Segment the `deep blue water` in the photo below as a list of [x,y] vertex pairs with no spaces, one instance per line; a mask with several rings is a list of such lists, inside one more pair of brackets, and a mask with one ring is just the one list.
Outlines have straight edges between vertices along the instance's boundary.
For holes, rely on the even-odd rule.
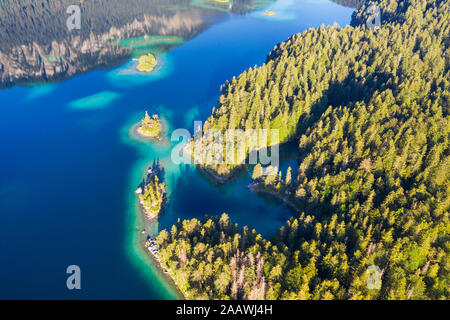
[[[133,61],[111,70],[93,71],[60,83],[31,87],[17,87],[0,92],[0,298],[22,298],[157,299],[176,298],[176,294],[159,271],[152,267],[139,245],[139,230],[146,227],[136,213],[133,193],[149,163],[158,158],[166,167],[166,178],[170,188],[170,201],[165,213],[152,230],[168,228],[179,219],[226,213],[240,226],[249,225],[265,236],[272,236],[292,213],[280,204],[252,194],[246,187],[250,180],[246,173],[228,185],[218,187],[190,167],[178,167],[169,162],[171,145],[153,145],[135,140],[129,133],[129,127],[141,118],[145,109],[160,113],[172,128],[186,128],[192,131],[192,120],[205,120],[219,96],[219,85],[251,66],[262,64],[274,45],[307,28],[338,22],[341,26],[349,24],[352,10],[325,0],[282,1],[273,6],[278,15],[269,19],[258,12],[243,16],[229,15],[193,39],[164,55],[160,69],[149,77],[132,74]],[[66,267],[72,264],[80,265],[82,273],[82,290],[69,291],[66,287]],[[99,93],[92,108],[80,108],[78,100]],[[281,160],[283,169],[296,163],[289,152],[284,152]]]

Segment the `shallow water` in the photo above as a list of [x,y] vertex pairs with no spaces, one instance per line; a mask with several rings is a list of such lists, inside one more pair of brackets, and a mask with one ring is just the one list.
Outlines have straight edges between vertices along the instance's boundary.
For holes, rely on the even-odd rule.
[[[133,192],[142,178],[147,166],[157,159],[165,166],[165,178],[169,187],[169,203],[159,222],[151,227],[153,232],[169,227],[179,219],[226,213],[240,226],[249,225],[265,236],[272,236],[292,213],[279,203],[252,194],[246,189],[250,179],[245,173],[228,185],[216,186],[190,166],[177,166],[170,162],[171,143],[153,144],[134,138],[129,128],[142,117],[146,109],[163,117],[169,126],[168,133],[175,128],[186,128],[192,132],[192,120],[205,120],[219,96],[219,85],[251,66],[262,64],[270,50],[279,42],[310,27],[337,22],[341,25],[349,24],[352,10],[325,0],[281,0],[268,8],[278,13],[273,18],[264,16],[263,10],[242,16],[229,14],[194,38],[160,57],[160,67],[150,75],[135,74],[132,60],[113,70],[92,71],[64,82],[32,87],[21,87],[0,91],[0,124],[1,146],[0,173],[0,298],[174,299],[178,295],[161,273],[153,267],[139,243],[141,229],[146,227],[137,211],[136,200]],[[82,290],[67,291],[65,269],[72,264],[80,265],[82,273]],[[282,168],[295,164],[294,154],[284,150],[282,157]]]

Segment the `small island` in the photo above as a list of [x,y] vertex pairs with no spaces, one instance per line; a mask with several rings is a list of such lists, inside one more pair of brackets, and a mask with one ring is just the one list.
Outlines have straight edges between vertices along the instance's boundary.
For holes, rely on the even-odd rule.
[[164,201],[165,201],[167,192],[166,188],[165,183],[161,181],[160,176],[162,176],[162,171],[158,165],[154,165],[148,169],[147,179],[136,189],[135,194],[138,196],[140,204],[144,212],[145,217],[150,220],[158,217],[162,209]]
[[265,16],[273,16],[277,13],[276,12],[268,10],[267,9],[264,13]]
[[136,130],[139,135],[149,138],[154,138],[160,140],[161,140],[162,125],[158,115],[154,114],[151,118],[146,110],[144,118],[141,120],[140,124]]
[[141,56],[139,59],[139,63],[137,67],[136,66],[137,70],[138,70],[145,73],[149,73],[152,71],[153,71],[157,64],[157,61],[155,57],[150,53],[149,54]]

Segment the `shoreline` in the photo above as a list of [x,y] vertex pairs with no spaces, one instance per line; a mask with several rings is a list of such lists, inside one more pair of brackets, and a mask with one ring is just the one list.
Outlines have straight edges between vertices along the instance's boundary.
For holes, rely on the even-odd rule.
[[284,204],[292,209],[296,212],[299,213],[301,212],[295,205],[288,197],[277,192],[270,190],[260,186],[261,184],[260,182],[254,181],[247,186],[249,190],[255,193],[256,194],[260,193],[261,194],[265,194],[273,197],[277,199],[282,201],[283,203]]
[[213,169],[207,167],[203,167],[199,165],[195,166],[203,173],[216,182],[220,184],[224,184],[230,181],[235,175],[233,174],[222,176],[216,173],[215,172]]
[[[159,259],[150,249],[146,244],[148,240],[154,232],[151,231],[156,223],[157,226],[159,214],[164,211],[164,207],[167,203],[167,197],[165,195],[159,212],[148,211],[140,200],[138,191],[140,188],[143,192],[143,186],[140,185],[137,189],[134,190],[135,207],[134,212],[137,219],[141,221],[142,225],[141,230],[135,229],[137,236],[138,247],[142,249],[150,260],[150,265],[146,266],[156,271],[153,272],[160,272],[161,276],[166,278],[163,280],[168,283],[173,288],[177,295],[176,300],[187,300],[187,295],[177,285],[173,276],[170,271],[163,267]],[[163,133],[167,128],[167,124],[161,120],[161,129],[160,134],[156,137],[151,137],[141,133],[140,130],[140,122],[135,123],[128,129],[129,137],[142,143],[148,143],[148,141],[160,143],[164,143]],[[146,175],[151,174],[147,168]]]
[[[148,240],[145,241],[143,247],[146,252],[148,255],[153,261],[158,269],[168,278],[169,278],[171,283],[184,300],[188,300],[187,297],[187,293],[182,291],[178,286],[175,281],[175,279],[171,273],[171,269],[167,270],[162,264],[158,256],[159,252],[157,246],[156,249],[151,249],[155,247],[147,246],[146,243]],[[155,238],[151,240],[155,242],[156,244],[156,242]]]
[[237,167],[232,170],[229,175],[222,176],[216,173],[216,171],[201,164],[195,164],[195,160],[192,154],[192,141],[189,141],[182,149],[184,159],[188,159],[189,163],[197,169],[213,182],[220,184],[224,184],[228,182],[234,178],[240,171],[241,167]]
[[[150,268],[154,268],[160,271],[163,276],[166,277],[166,281],[173,287],[178,294],[178,298],[182,300],[187,300],[187,295],[177,285],[173,276],[170,272],[172,270],[167,270],[162,264],[158,256],[154,254],[146,244],[146,243],[151,236],[147,230],[149,226],[146,226],[144,230],[139,231],[135,229],[138,234],[138,244],[144,251],[151,261],[150,264]],[[145,222],[150,225],[152,225],[158,221],[156,216],[156,219],[148,220],[146,217],[141,205],[135,206],[135,213],[136,215],[140,214],[145,226]],[[139,203],[139,199],[136,199],[137,203]]]

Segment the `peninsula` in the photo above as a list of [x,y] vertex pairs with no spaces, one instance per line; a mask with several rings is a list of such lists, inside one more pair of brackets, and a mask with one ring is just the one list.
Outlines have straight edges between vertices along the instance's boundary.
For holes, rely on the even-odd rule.
[[[277,45],[260,67],[250,68],[228,83],[211,115],[202,127],[224,133],[228,130],[260,128],[279,130],[279,144],[293,141],[298,146],[295,167],[284,168],[255,165],[249,189],[254,192],[272,195],[297,211],[270,239],[245,226],[240,228],[226,215],[178,221],[169,231],[162,229],[156,238],[161,265],[170,270],[177,285],[193,299],[236,300],[280,299],[285,300],[347,300],[427,300],[449,300],[448,263],[449,187],[448,122],[447,100],[449,69],[445,59],[449,52],[447,42],[450,2],[425,0],[418,3],[413,1],[377,0],[377,4],[383,9],[383,25],[377,29],[367,28],[369,15],[364,6],[354,12],[350,27],[333,26],[307,30]],[[228,164],[222,162],[203,166],[221,176],[228,176],[244,163]],[[214,150],[215,139],[203,139],[203,150]],[[404,66],[415,65],[414,72]],[[255,148],[245,148],[249,155]],[[377,277],[373,284],[374,268]]]

